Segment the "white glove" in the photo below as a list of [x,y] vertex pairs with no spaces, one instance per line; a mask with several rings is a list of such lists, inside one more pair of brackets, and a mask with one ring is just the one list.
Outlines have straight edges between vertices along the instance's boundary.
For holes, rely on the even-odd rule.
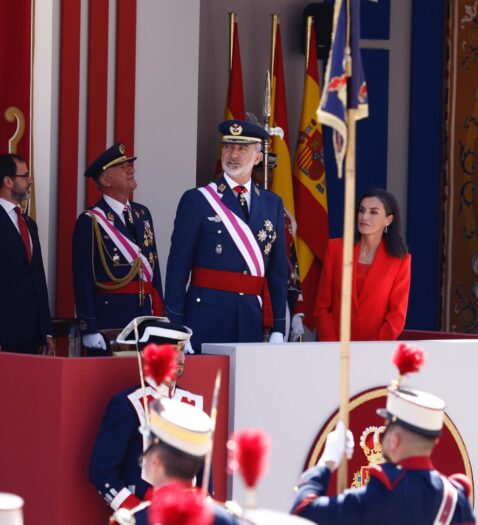
[[283,343],[284,341],[284,337],[282,333],[280,332],[272,332],[269,339],[269,343]]
[[348,429],[346,433],[343,422],[339,421],[335,430],[330,433],[327,438],[324,450],[318,463],[319,466],[326,466],[333,471],[338,467],[343,457],[344,453],[349,460],[352,457],[354,448],[354,440],[352,432]]
[[86,334],[82,336],[82,341],[84,346],[88,348],[106,350],[106,346],[105,341],[103,337],[100,333],[93,333],[91,334]]
[[188,340],[185,345],[184,348],[184,353],[187,354],[195,354],[194,350],[191,345],[191,342]]
[[298,341],[300,337],[304,336],[304,331],[303,320],[304,314],[298,313],[292,317],[290,333],[290,341]]

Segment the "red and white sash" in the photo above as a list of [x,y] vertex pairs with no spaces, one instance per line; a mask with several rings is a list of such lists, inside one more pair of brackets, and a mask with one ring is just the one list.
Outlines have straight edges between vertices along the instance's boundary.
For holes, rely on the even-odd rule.
[[443,484],[443,491],[442,500],[433,525],[448,525],[451,523],[457,502],[458,497],[457,490],[449,480],[445,476],[441,475],[441,477]]
[[97,221],[102,228],[109,236],[113,242],[128,262],[131,263],[140,255],[142,262],[142,268],[141,277],[146,282],[151,282],[153,277],[153,271],[147,258],[142,253],[140,247],[131,241],[126,237],[108,220],[104,211],[100,207],[96,207],[91,210],[86,211],[87,214],[94,215]]
[[240,218],[231,211],[227,206],[223,204],[217,190],[217,185],[213,182],[206,186],[198,189],[204,196],[216,213],[221,219],[224,225],[245,261],[250,271],[251,275],[263,277],[265,273],[264,261],[261,250],[255,238],[248,225]]

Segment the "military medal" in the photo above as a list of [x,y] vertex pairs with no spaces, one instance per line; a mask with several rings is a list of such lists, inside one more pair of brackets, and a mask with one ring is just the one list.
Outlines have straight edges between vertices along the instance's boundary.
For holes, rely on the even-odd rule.
[[264,253],[266,256],[270,254],[272,246],[272,244],[271,243],[267,243],[264,248]]
[[144,239],[143,243],[145,247],[152,246],[154,237],[154,235],[151,227],[149,221],[143,221],[144,229]]
[[267,234],[265,230],[261,229],[258,233],[257,236],[259,241],[264,242],[267,238]]

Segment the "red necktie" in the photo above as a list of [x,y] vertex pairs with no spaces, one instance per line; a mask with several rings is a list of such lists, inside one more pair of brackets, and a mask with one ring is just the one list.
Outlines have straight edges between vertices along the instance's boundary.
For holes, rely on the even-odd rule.
[[237,199],[241,208],[242,209],[245,221],[248,222],[249,218],[249,212],[247,202],[244,196],[244,194],[248,191],[246,187],[244,186],[238,185],[233,188],[233,191],[237,193]]
[[32,254],[31,251],[30,238],[28,228],[20,207],[18,205],[14,208],[18,218],[18,225],[21,236],[27,253],[28,262],[31,263]]

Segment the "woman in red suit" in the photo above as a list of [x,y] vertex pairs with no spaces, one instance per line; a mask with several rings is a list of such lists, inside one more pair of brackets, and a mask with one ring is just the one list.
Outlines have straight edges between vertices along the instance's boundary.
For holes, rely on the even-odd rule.
[[[395,340],[404,328],[407,310],[410,284],[411,258],[407,247],[401,236],[399,208],[395,196],[383,190],[372,188],[363,195],[359,201],[353,263],[351,332],[351,340]],[[318,340],[323,341],[338,341],[340,337],[340,319],[342,272],[342,251],[343,241],[340,237],[329,241],[316,299],[314,314],[316,321]]]

